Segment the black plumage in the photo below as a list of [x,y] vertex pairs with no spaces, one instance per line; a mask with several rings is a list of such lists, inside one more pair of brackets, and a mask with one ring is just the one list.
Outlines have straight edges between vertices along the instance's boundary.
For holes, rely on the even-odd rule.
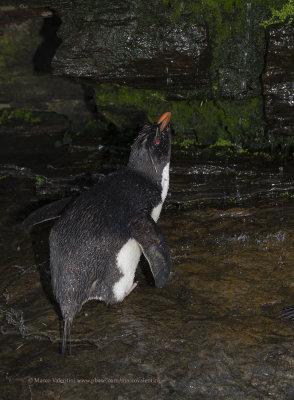
[[[169,250],[159,229],[151,216],[153,209],[163,203],[163,171],[169,168],[170,154],[170,128],[168,124],[170,113],[158,124],[144,126],[132,146],[128,166],[106,177],[92,188],[68,203],[50,232],[50,263],[53,292],[59,304],[64,321],[64,330],[62,352],[64,352],[70,333],[71,324],[75,316],[85,302],[93,298],[104,301],[107,305],[122,301],[132,289],[134,271],[128,271],[128,256],[130,260],[131,269],[136,267],[136,262],[131,260],[134,249],[134,261],[141,250],[149,262],[156,286],[161,287],[166,283],[170,270],[170,259]],[[130,244],[125,253],[120,253],[126,242]],[[39,211],[38,218],[41,220]]]

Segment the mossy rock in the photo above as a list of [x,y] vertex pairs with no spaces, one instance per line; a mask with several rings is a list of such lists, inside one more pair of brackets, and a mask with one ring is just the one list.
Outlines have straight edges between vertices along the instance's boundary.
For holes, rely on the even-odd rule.
[[54,112],[36,111],[20,109],[5,108],[0,111],[0,133],[24,133],[33,134],[39,131],[39,133],[54,132],[59,132],[65,130],[69,128],[69,121],[65,116],[58,114]]
[[117,130],[123,132],[126,126],[126,119],[129,124],[129,130],[134,132],[138,126],[138,120],[134,119],[133,124],[129,117],[130,113],[138,114],[150,122],[155,122],[162,113],[168,111],[172,112],[172,126],[175,133],[174,138],[174,143],[189,143],[183,141],[188,140],[207,145],[215,143],[220,139],[228,140],[241,146],[250,147],[264,147],[267,143],[264,133],[263,110],[261,97],[245,100],[225,100],[220,98],[206,101],[201,101],[194,98],[180,101],[171,101],[166,99],[163,94],[149,90],[142,90],[118,85],[103,84],[96,87],[95,91],[97,107],[107,120],[115,126]]

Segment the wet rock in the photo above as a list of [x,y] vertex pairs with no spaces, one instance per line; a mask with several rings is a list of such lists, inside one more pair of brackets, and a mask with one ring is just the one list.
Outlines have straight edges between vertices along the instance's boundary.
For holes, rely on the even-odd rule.
[[287,26],[275,26],[269,29],[268,34],[268,46],[265,71],[263,75],[263,81],[265,101],[265,111],[269,133],[276,135],[294,135],[294,81],[294,24]]
[[267,5],[254,1],[239,2],[230,9],[227,5],[224,10],[219,6],[218,18],[214,26],[211,22],[210,29],[213,33],[211,39],[214,48],[213,55],[212,78],[217,94],[225,98],[242,99],[248,99],[261,95],[261,87],[260,76],[264,67],[265,39],[264,32],[260,25],[267,11]]
[[183,90],[186,94],[187,91],[198,92],[209,84],[209,49],[207,31],[203,19],[193,17],[192,10],[184,11],[182,18],[175,19],[173,8],[164,2],[152,1],[147,3],[142,1],[133,1],[123,2],[119,0],[110,3],[106,1],[88,1],[83,2],[82,6],[69,10],[63,18],[63,23],[59,32],[62,42],[53,60],[54,73],[64,76],[89,78],[101,82],[115,82],[141,88],[164,90],[174,95]]
[[[35,187],[36,194],[41,197],[51,201],[56,199],[59,197],[64,197],[65,194],[72,195],[78,195],[103,179],[104,175],[96,173],[84,173],[73,175],[67,177],[49,178],[43,175],[35,174],[28,168],[23,167],[19,167],[15,165],[0,165],[0,179],[6,179],[9,177],[30,179]],[[36,204],[37,209],[41,204]]]
[[117,0],[110,5],[104,1],[87,1],[73,10],[69,5],[63,15],[59,35],[63,39],[52,61],[54,73],[63,76],[85,78],[95,86],[95,97],[97,108],[104,118],[120,132],[134,132],[137,124],[127,118],[130,114],[139,116],[138,121],[146,116],[150,122],[167,109],[172,112],[175,132],[187,138],[196,137],[197,141],[203,144],[215,143],[220,138],[230,140],[244,147],[263,148],[269,144],[264,142],[264,126],[260,76],[264,67],[265,35],[260,23],[268,14],[269,6],[255,2],[224,4],[216,1],[191,3],[169,1],[149,3]]
[[57,113],[48,111],[29,111],[21,109],[6,108],[1,110],[0,111],[0,134],[4,135],[9,134],[27,135],[29,136],[34,135],[51,134],[65,131],[69,129],[70,123],[66,117]]
[[[247,148],[267,148],[269,144],[264,134],[264,117],[261,75],[264,68],[264,58],[266,50],[265,34],[261,22],[271,16],[271,2],[248,1],[244,2],[219,1],[179,2],[174,0],[158,2],[153,0],[147,4],[142,0],[125,2],[118,0],[112,2],[87,0],[74,6],[71,1],[28,0],[29,7],[25,9],[0,10],[1,29],[0,33],[1,77],[0,107],[12,107],[25,110],[46,110],[65,115],[75,125],[81,124],[90,118],[100,122],[103,127],[113,127],[111,134],[121,133],[129,139],[145,119],[152,121],[168,108],[172,112],[174,128],[177,134],[185,139],[195,139],[202,144],[216,143],[219,137]],[[283,84],[278,82],[281,76],[280,72],[275,71],[276,81],[264,78],[265,107],[271,132],[279,132],[289,135],[292,128],[290,105],[293,97],[291,67],[287,63],[286,42],[292,38],[286,33],[283,46],[285,72],[289,67],[290,75]],[[278,0],[274,5],[279,9],[287,0]],[[284,101],[275,101],[282,91]],[[270,70],[271,58],[269,54],[268,65]],[[63,77],[74,78],[76,83]],[[83,87],[76,81],[83,81]]]
[[67,7],[59,33],[62,41],[53,60],[53,65],[56,75],[87,78],[93,81],[117,83],[144,89],[161,90],[173,98],[181,95],[186,98],[192,95],[199,97],[216,95],[237,99],[248,99],[261,95],[260,75],[264,64],[265,42],[264,32],[260,24],[269,11],[269,6],[256,2],[238,3],[232,6],[215,1],[192,4],[169,1],[160,2],[152,1],[147,4],[143,1],[132,1],[124,2],[117,0],[110,5],[107,1],[88,1],[73,9]]
[[1,88],[0,97],[0,109],[11,108],[29,111],[48,111],[67,116],[70,121],[75,125],[83,124],[91,115],[85,103],[85,94],[81,85],[61,78],[50,76],[51,60],[60,41],[55,34],[60,24],[59,17],[53,12],[45,8],[25,8],[11,9],[7,6],[8,10],[0,9],[0,84]]
[[[214,399],[292,399],[294,369],[293,346],[293,322],[274,319],[273,313],[284,305],[293,304],[293,229],[294,217],[292,168],[285,166],[284,175],[279,175],[279,163],[256,163],[257,158],[243,160],[227,157],[221,162],[212,161],[212,155],[202,157],[197,153],[197,160],[175,157],[171,174],[171,198],[180,203],[191,203],[191,207],[165,208],[159,223],[172,251],[172,274],[165,288],[159,290],[149,285],[140,269],[135,273],[139,283],[135,291],[120,304],[110,307],[96,301],[86,303],[75,321],[72,337],[72,356],[63,358],[58,353],[60,338],[58,309],[52,296],[49,270],[48,225],[37,226],[29,233],[19,229],[19,209],[30,204],[32,195],[27,177],[31,172],[28,168],[22,171],[10,164],[3,172],[14,176],[0,180],[0,248],[1,254],[0,273],[0,327],[1,393],[3,398],[101,399]],[[251,196],[248,202],[241,200],[256,190],[260,192],[259,197]],[[71,179],[72,169],[67,164],[67,181]],[[64,172],[54,169],[54,175],[64,176]],[[34,174],[41,168],[35,165]]]

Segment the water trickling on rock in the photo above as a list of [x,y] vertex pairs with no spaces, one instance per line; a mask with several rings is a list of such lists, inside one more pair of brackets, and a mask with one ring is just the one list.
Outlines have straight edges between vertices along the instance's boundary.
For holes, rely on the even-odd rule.
[[[123,386],[124,396],[131,399],[171,398],[200,398],[204,399],[227,398],[241,399],[288,398],[292,389],[294,324],[274,319],[274,312],[294,302],[293,247],[294,227],[294,196],[293,166],[285,164],[282,171],[280,164],[247,156],[240,157],[199,152],[190,157],[174,152],[172,161],[170,191],[159,225],[171,250],[172,272],[167,286],[160,290],[151,286],[144,262],[137,272],[138,288],[122,303],[111,308],[94,301],[86,304],[75,320],[72,338],[73,357],[62,359],[58,353],[60,338],[57,308],[51,296],[48,253],[48,225],[35,228],[31,234],[19,230],[19,223],[37,203],[47,201],[64,193],[83,191],[99,179],[99,174],[114,170],[126,160],[128,152],[123,153],[114,146],[98,150],[80,143],[57,149],[47,143],[39,143],[37,158],[33,161],[32,154],[36,154],[36,138],[26,138],[26,152],[16,158],[13,146],[1,155],[5,164],[0,166],[4,178],[0,180],[1,195],[1,282],[0,286],[1,346],[2,391],[14,398],[62,397],[67,399],[119,397]],[[45,180],[35,187],[32,176],[42,176]],[[58,383],[58,379],[68,380],[67,384]],[[47,379],[46,385],[39,382]]]

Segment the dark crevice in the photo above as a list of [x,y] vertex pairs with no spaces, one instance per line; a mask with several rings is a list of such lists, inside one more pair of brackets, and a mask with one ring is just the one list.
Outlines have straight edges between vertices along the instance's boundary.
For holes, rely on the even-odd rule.
[[50,73],[52,69],[51,62],[55,54],[57,49],[61,43],[61,39],[57,37],[57,32],[61,24],[61,20],[57,13],[53,13],[53,15],[47,18],[44,18],[44,22],[40,32],[40,34],[44,39],[38,48],[36,52],[33,57],[34,71],[38,73]]
[[93,87],[89,85],[85,84],[82,83],[82,87],[84,94],[84,98],[86,106],[89,112],[93,115],[96,120],[99,119],[103,119],[103,118],[102,114],[99,113],[97,107],[95,100],[95,92]]
[[[107,138],[104,138],[106,144],[114,144],[112,143],[116,141],[114,138],[120,136],[120,134],[116,127],[111,123],[107,121],[103,114],[98,109],[95,99],[95,91],[93,87],[92,86],[85,83],[82,83],[82,87],[84,94],[84,98],[85,104],[88,110],[91,114],[94,120],[103,124],[107,123],[108,127],[108,133]],[[110,143],[108,138],[110,138]]]

